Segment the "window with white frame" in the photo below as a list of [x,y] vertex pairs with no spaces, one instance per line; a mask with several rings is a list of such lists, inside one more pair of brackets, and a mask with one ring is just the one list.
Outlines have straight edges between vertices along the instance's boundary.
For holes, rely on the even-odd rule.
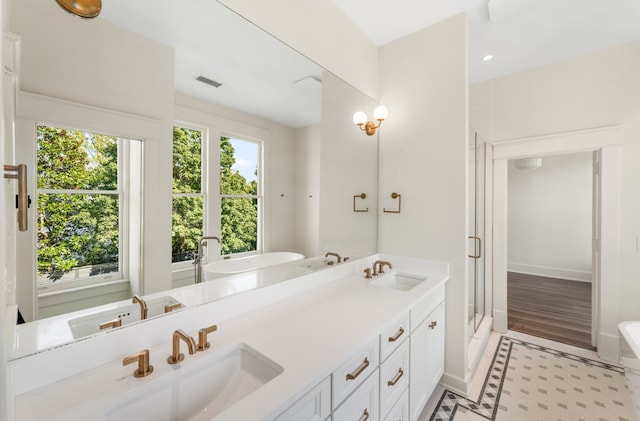
[[128,148],[130,140],[81,130],[38,124],[36,130],[37,192],[36,215],[37,237],[37,287],[49,289],[55,285],[60,289],[80,286],[123,278],[127,251],[128,189],[124,181],[127,177]]
[[192,128],[180,126],[173,127],[173,170],[172,255],[172,264],[194,260],[197,253],[199,239],[204,235],[207,206],[205,183],[206,166],[205,153],[206,146],[204,130]]
[[262,146],[261,142],[221,136],[220,141],[220,164],[221,230],[222,239],[221,250],[222,255],[260,251],[261,247],[262,182],[261,177]]

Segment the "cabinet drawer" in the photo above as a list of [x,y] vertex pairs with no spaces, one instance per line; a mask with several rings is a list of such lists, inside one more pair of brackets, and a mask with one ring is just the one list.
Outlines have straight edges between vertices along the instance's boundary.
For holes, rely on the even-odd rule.
[[384,421],[409,421],[409,393],[407,388],[384,419]]
[[377,367],[379,363],[379,352],[378,339],[376,338],[358,353],[353,355],[349,360],[332,373],[332,405],[333,409],[337,408],[343,400],[357,388],[362,382],[366,380]]
[[409,335],[410,330],[409,323],[409,314],[407,313],[389,327],[380,336],[380,361],[384,361]]
[[331,382],[329,376],[276,418],[275,421],[321,421],[326,419],[331,413]]
[[410,311],[411,331],[415,330],[418,325],[442,302],[445,300],[445,284],[443,283],[434,289],[417,303]]
[[380,366],[380,413],[383,418],[388,413],[399,398],[407,389],[409,384],[409,341],[404,341],[400,347]]
[[376,421],[380,420],[378,409],[378,397],[379,393],[378,384],[378,371],[377,367],[373,374],[366,379],[355,391],[352,395],[348,397],[338,409],[333,412],[333,421]]

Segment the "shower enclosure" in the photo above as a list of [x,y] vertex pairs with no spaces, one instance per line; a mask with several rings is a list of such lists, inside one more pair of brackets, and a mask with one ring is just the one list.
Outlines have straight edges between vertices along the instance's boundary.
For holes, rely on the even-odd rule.
[[469,198],[469,252],[468,309],[469,337],[475,333],[483,319],[485,314],[485,252],[484,248],[485,230],[485,203],[486,157],[486,144],[474,130],[470,128],[469,151],[469,186],[468,190]]

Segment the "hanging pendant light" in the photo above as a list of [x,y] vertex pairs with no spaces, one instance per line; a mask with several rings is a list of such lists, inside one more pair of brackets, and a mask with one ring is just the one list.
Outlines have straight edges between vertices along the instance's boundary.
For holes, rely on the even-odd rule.
[[94,18],[98,16],[101,10],[101,0],[56,0],[59,5],[68,12],[74,15],[78,16],[82,18]]

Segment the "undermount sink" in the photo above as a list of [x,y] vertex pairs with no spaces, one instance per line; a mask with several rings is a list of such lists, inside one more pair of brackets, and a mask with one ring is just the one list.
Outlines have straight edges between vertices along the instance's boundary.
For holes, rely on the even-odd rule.
[[310,270],[316,270],[328,267],[334,265],[335,261],[327,258],[318,257],[316,258],[311,258],[302,260],[299,265],[304,268]]
[[[100,324],[111,321],[119,318],[122,326],[124,326],[141,320],[140,304],[135,304],[130,304],[103,311],[89,314],[69,320],[68,322],[73,338],[77,339],[91,335],[101,331]],[[171,306],[180,303],[171,296],[166,296],[146,301],[148,310],[147,318],[154,317],[165,313],[165,306]]]
[[204,358],[183,367],[177,367],[174,372],[115,398],[107,404],[105,414],[109,420],[149,419],[154,420],[189,420],[194,421],[209,420],[276,377],[284,371],[281,366],[245,344],[240,344],[230,350]]
[[419,285],[428,278],[417,275],[393,272],[381,276],[371,281],[371,284],[388,288],[390,288],[402,291],[407,291]]

